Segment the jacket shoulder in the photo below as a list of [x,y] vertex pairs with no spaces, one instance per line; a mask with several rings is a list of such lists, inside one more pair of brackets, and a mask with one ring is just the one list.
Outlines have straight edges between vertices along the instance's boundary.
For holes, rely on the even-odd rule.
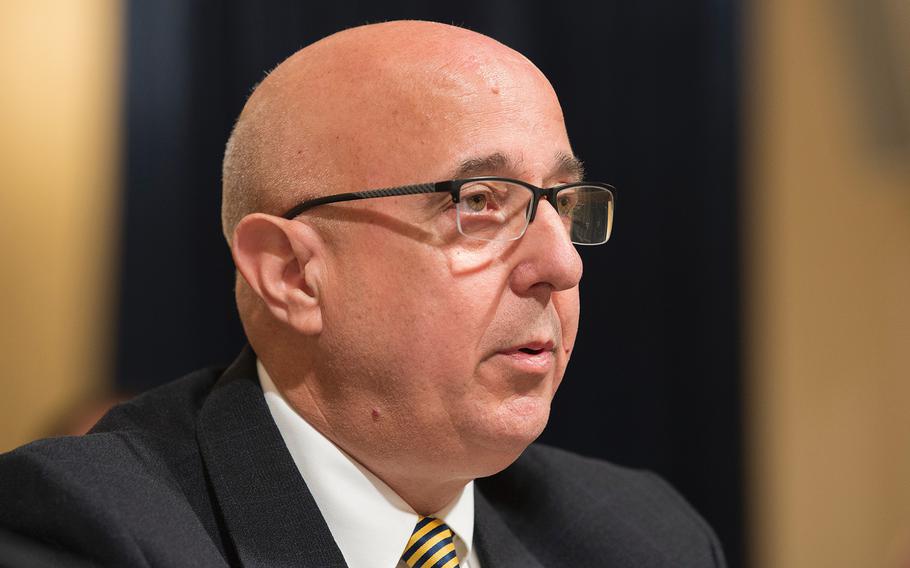
[[134,398],[114,406],[91,430],[91,434],[116,431],[135,432],[141,431],[149,434],[170,437],[177,435],[181,437],[192,436],[195,425],[195,418],[206,397],[222,373],[223,369],[215,368],[207,368],[192,373],[141,394]]
[[[532,444],[513,465],[497,475],[478,481],[478,489],[500,514],[507,525],[547,565],[591,565],[648,567],[669,566],[705,567],[725,565],[721,548],[712,530],[694,509],[666,482],[654,473],[627,468],[540,444]],[[591,558],[602,559],[592,564]]]
[[[85,436],[39,440],[0,456],[0,528],[44,544],[48,548],[64,550],[106,565],[182,564],[179,558],[148,558],[149,550],[180,552],[198,560],[222,557],[212,540],[214,522],[204,487],[203,470],[195,438],[195,416],[208,390],[219,376],[215,370],[197,372],[116,406]],[[168,542],[167,546],[148,546],[148,540]]]

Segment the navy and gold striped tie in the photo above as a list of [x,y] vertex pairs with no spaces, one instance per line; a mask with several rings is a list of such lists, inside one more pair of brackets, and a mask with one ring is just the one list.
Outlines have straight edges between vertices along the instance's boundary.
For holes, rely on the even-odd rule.
[[401,559],[411,568],[459,568],[459,563],[455,549],[453,532],[447,525],[438,519],[431,517],[420,517],[411,536]]

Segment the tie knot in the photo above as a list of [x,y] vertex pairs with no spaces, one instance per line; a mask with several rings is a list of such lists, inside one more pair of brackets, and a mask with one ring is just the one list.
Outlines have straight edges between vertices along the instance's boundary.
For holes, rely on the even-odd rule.
[[402,556],[402,560],[411,568],[458,568],[459,564],[454,543],[454,535],[451,529],[441,520],[431,517],[421,517],[418,521]]

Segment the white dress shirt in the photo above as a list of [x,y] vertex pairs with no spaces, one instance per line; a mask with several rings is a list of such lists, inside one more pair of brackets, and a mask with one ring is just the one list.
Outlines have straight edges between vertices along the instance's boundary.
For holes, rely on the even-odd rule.
[[[400,558],[419,518],[416,512],[386,484],[325,437],[298,414],[277,389],[261,362],[257,360],[258,375],[269,410],[288,449],[346,562],[350,568],[408,568]],[[453,502],[432,516],[444,521],[454,532],[456,551],[462,568],[481,568],[473,547],[474,509],[473,480]]]

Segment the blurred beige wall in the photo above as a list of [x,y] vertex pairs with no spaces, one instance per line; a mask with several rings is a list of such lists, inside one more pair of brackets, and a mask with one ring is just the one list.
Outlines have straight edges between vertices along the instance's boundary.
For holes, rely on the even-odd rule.
[[[870,118],[877,110],[863,78],[887,61],[869,59],[848,10],[849,1],[801,0],[767,0],[752,3],[746,22],[750,64],[745,87],[747,132],[746,175],[749,190],[743,201],[746,243],[747,351],[751,506],[752,566],[759,568],[863,568],[910,566],[910,150],[877,144]],[[859,5],[863,10],[888,4],[883,1]],[[903,65],[910,61],[904,41]],[[898,33],[893,45],[907,39]]]
[[116,242],[115,229],[120,101],[121,7],[117,0],[1,0],[0,5],[0,71],[4,80],[0,95],[0,207],[0,319],[0,451],[5,451],[47,431],[67,408],[105,386],[110,356],[112,269]]

